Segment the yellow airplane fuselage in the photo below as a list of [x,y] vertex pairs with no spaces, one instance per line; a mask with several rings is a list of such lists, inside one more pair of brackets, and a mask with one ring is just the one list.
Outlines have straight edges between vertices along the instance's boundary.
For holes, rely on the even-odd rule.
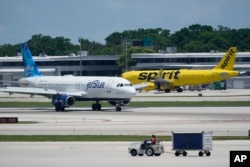
[[[169,81],[169,83],[167,87],[161,86],[161,89],[167,89],[165,88],[171,89],[182,86],[187,85],[198,85],[216,82],[240,75],[238,71],[220,70],[213,69],[209,70],[190,70],[182,69],[180,70],[165,70],[163,71],[161,76],[160,77],[165,80]],[[145,90],[151,90],[155,89],[155,87],[154,82],[152,82],[156,77],[159,72],[160,71],[154,70],[150,70],[152,71],[134,71],[126,72],[122,74],[122,77],[128,80],[133,84],[148,83],[148,87],[142,88]]]
[[158,70],[142,71],[131,71],[123,73],[122,77],[130,81],[133,85],[145,83],[148,85],[143,90],[151,90],[155,89],[168,90],[175,88],[180,88],[181,86],[190,85],[190,86],[195,85],[199,85],[211,83],[220,81],[225,80],[232,77],[238,76],[240,72],[232,70],[234,65],[237,49],[236,47],[231,47],[225,54],[218,63],[213,69],[205,70],[189,70],[185,69],[175,70],[162,70],[156,71]]

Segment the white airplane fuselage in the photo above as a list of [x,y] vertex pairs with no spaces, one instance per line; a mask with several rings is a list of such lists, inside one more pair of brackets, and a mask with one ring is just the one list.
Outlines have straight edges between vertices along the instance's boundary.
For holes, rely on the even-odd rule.
[[[134,97],[136,93],[135,88],[125,79],[118,77],[90,77],[86,76],[82,77],[72,76],[41,76],[37,77],[31,77],[20,79],[19,82],[23,86],[31,88],[35,88],[52,89],[57,91],[61,93],[64,92],[70,92],[74,94],[74,92],[80,94],[82,93],[82,97],[86,100],[93,99],[98,99],[102,100],[107,99],[130,99]],[[78,96],[79,100],[81,99],[81,96]]]
[[116,106],[116,111],[121,111],[121,106],[127,105],[130,101],[136,94],[136,90],[129,81],[123,78],[119,77],[115,77],[83,76],[74,76],[70,75],[62,76],[43,76],[39,70],[26,43],[21,43],[21,49],[24,67],[24,74],[25,78],[23,78],[18,81],[21,87],[10,87],[0,88],[0,92],[6,92],[11,94],[16,93],[36,95],[40,95],[51,98],[56,111],[64,111],[66,107],[70,107],[74,105],[76,101],[96,101],[92,105],[92,110],[97,111],[101,111],[101,106],[100,101],[108,101],[112,105]]

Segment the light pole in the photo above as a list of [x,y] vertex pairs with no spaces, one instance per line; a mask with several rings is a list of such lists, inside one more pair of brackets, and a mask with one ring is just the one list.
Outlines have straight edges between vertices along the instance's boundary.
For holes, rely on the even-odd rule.
[[79,73],[80,71],[79,75],[82,76],[82,66],[81,53],[81,43],[82,37],[80,36],[79,35],[78,39],[80,46],[80,50],[79,54],[80,58],[80,62]]
[[128,41],[132,41],[130,39],[124,38],[126,39],[122,38],[122,35],[121,37],[122,51],[123,56],[124,54],[124,49],[125,51],[125,71],[129,70],[128,69]]
[[126,58],[125,62],[126,66],[125,70],[127,71],[127,38],[126,41],[125,48],[126,46],[125,50]]

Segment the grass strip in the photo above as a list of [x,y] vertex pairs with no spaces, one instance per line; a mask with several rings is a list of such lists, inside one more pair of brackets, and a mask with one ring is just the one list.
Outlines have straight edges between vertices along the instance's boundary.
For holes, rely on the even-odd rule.
[[[132,102],[127,106],[134,107],[242,107],[249,107],[250,105],[249,101],[197,101],[193,102],[187,101],[178,101],[174,102],[164,101],[149,101],[145,102]],[[5,108],[20,107],[20,108],[25,107],[52,107],[52,104],[49,102],[0,102],[0,106],[1,108]],[[93,103],[94,102],[76,102],[75,107],[90,107]],[[105,102],[101,102],[102,106],[104,107],[108,107],[112,106],[109,103]]]
[[[74,142],[83,141],[81,142],[88,141],[94,142],[111,141],[142,141],[148,138],[150,138],[150,136],[140,135],[0,135],[0,142]],[[250,139],[246,136],[213,136],[213,140],[248,140]],[[157,138],[162,140],[165,141],[170,141],[172,140],[172,136],[157,136]]]

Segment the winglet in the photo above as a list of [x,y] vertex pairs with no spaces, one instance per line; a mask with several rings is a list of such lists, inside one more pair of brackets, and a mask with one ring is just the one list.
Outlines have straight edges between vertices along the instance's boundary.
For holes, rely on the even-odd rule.
[[21,43],[21,49],[23,61],[24,69],[24,73],[25,77],[31,77],[38,76],[42,76],[42,75],[39,70],[34,60],[33,59],[32,55],[29,49],[27,44],[25,43]]
[[231,47],[226,53],[224,56],[217,65],[214,69],[223,70],[233,70],[234,65],[235,61],[236,54],[237,50],[237,47]]

